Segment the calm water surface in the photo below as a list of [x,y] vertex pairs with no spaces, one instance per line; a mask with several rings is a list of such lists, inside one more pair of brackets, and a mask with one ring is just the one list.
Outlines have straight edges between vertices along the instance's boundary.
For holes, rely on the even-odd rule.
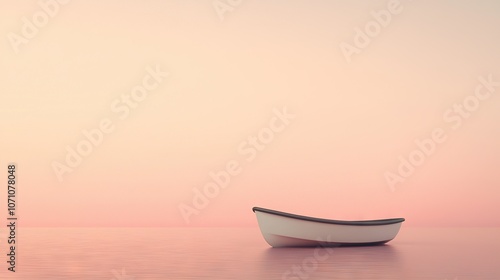
[[19,229],[19,246],[16,273],[8,272],[5,253],[7,247],[4,237],[0,247],[3,258],[0,273],[0,279],[105,279],[109,280],[176,279],[345,279],[500,279],[500,228],[407,228],[403,227],[396,239],[384,246],[334,248],[330,249],[300,248],[271,249],[265,242],[257,228],[65,228],[41,228]]

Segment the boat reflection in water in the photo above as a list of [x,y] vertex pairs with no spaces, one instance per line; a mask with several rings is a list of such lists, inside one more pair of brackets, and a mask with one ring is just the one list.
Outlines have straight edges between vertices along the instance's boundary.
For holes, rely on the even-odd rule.
[[312,248],[269,248],[262,253],[260,262],[260,269],[264,275],[272,275],[278,279],[405,279],[405,271],[401,254],[395,246],[387,245],[381,245],[379,246],[347,247],[325,247],[319,246]]

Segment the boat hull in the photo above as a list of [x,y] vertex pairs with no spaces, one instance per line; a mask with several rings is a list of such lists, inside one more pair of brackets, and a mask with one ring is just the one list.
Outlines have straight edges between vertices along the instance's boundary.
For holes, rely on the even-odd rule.
[[290,217],[254,210],[256,214],[259,226],[263,236],[267,243],[273,247],[303,247],[326,246],[347,246],[378,245],[386,243],[395,238],[400,229],[403,219],[399,222],[395,222],[386,224],[364,225],[360,224],[353,225],[345,224],[338,224],[325,220],[321,222]]

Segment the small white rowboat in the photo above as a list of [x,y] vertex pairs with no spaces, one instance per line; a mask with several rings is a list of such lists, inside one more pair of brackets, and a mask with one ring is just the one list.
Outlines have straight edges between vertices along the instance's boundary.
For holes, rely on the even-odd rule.
[[404,218],[397,218],[374,220],[350,221],[333,220],[317,218],[293,214],[257,207],[253,207],[252,211],[256,213],[259,226],[263,236],[267,243],[273,247],[303,247],[326,246],[348,246],[371,245],[381,245],[395,238],[399,231]]

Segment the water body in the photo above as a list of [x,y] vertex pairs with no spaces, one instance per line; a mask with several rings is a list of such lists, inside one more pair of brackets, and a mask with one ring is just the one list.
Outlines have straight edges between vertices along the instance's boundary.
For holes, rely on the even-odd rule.
[[159,279],[290,279],[296,280],[311,279],[439,279],[455,280],[472,279],[500,279],[500,228],[406,228],[404,224],[396,239],[383,246],[333,248],[329,250],[312,248],[286,248],[272,249],[263,239],[258,228],[19,228],[16,273],[7,271],[7,244],[2,237],[0,248],[3,261],[0,265],[0,279],[86,279],[126,280]]

